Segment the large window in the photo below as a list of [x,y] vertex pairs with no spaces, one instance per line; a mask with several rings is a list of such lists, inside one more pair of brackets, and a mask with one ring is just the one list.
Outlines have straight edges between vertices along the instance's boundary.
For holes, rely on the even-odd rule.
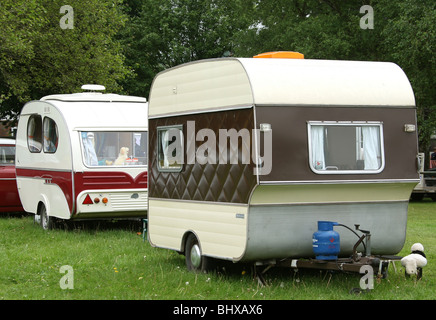
[[85,165],[90,166],[127,166],[125,165],[143,166],[147,165],[147,132],[134,132],[90,131],[81,131],[80,135],[82,143],[82,154]]
[[313,171],[320,174],[333,174],[342,173],[346,174],[355,173],[378,173],[382,171],[384,167],[383,132],[383,127],[381,122],[317,122],[313,121],[308,123],[309,145],[309,156],[310,166]]
[[182,170],[183,160],[183,145],[184,147],[182,127],[180,124],[179,126],[161,127],[157,127],[158,139],[157,143],[158,147],[158,169],[161,171],[173,171],[177,172]]

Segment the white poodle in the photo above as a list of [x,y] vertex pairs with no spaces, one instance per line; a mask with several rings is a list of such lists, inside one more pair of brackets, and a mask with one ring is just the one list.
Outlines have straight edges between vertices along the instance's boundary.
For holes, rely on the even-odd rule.
[[422,268],[427,265],[427,261],[426,257],[424,253],[424,246],[420,243],[414,243],[411,248],[412,253],[402,258],[401,261],[402,266],[405,267],[405,272],[406,276],[417,275],[418,280],[422,278]]

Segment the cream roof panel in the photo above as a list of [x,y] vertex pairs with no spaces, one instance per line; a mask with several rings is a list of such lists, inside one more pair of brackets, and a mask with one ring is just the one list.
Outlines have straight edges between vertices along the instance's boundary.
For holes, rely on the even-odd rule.
[[402,69],[394,63],[384,62],[342,61],[290,59],[260,59],[246,58],[240,60],[246,69],[252,86],[255,104],[260,105],[325,105],[348,106],[415,106],[415,101],[412,88]]
[[220,59],[185,64],[162,72],[155,78],[150,95],[150,116],[158,114],[167,114],[220,108],[228,106],[243,105],[253,105],[253,98],[249,80],[243,67],[239,61],[234,59]]
[[293,59],[240,58],[222,58],[196,61],[163,71],[155,77],[150,95],[150,116],[190,112],[199,112],[207,110],[250,105],[343,106],[381,106],[404,107],[415,106],[414,94],[409,81],[401,68],[395,64],[386,62],[339,61],[321,60]]

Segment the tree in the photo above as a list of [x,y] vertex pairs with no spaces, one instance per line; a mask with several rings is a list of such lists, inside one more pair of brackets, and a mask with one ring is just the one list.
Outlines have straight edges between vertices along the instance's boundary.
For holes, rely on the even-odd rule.
[[[258,53],[277,50],[296,51],[303,53],[306,58],[319,59],[386,61],[397,63],[406,73],[412,85],[416,99],[420,145],[420,149],[424,152],[428,150],[431,135],[436,129],[436,93],[435,89],[436,69],[435,61],[436,43],[436,2],[432,0],[415,1],[411,0],[398,1],[384,0],[363,1],[353,0],[280,0],[272,1],[258,0],[254,4],[251,26],[235,35],[237,44],[235,52],[237,56],[251,56]],[[370,5],[373,10],[374,18],[374,29],[361,29],[360,20],[365,17],[360,10],[363,5]]]
[[0,5],[0,24],[3,29],[0,35],[0,115],[10,115],[12,111],[17,112],[17,109],[13,110],[9,110],[14,104],[29,98],[29,84],[31,80],[27,67],[35,56],[32,41],[37,37],[38,31],[45,23],[43,8],[34,1],[28,1],[24,2],[20,5],[16,5],[16,2],[11,0],[4,0]]
[[[383,47],[386,54],[386,58],[400,65],[408,76],[414,90],[417,107],[419,129],[420,151],[427,152],[430,146],[430,135],[436,131],[436,92],[435,88],[436,74],[436,2],[432,0],[415,1],[407,0],[390,3],[390,11],[386,12],[387,22],[383,32]],[[388,0],[380,1],[380,5],[387,5]]]
[[[47,94],[77,92],[84,83],[97,83],[105,85],[108,91],[121,91],[120,81],[132,74],[125,65],[120,44],[114,39],[115,35],[124,25],[126,18],[117,5],[118,1],[100,0],[73,0],[67,10],[61,11],[64,1],[58,0],[2,0],[0,7],[0,25],[5,29],[0,35],[0,114],[13,116],[19,113],[23,104],[31,99],[38,99]],[[63,28],[62,23],[67,24],[68,28]]]
[[248,26],[248,20],[243,8],[247,7],[247,1],[241,0],[228,1],[224,0],[146,0],[142,2],[142,6],[139,11],[135,0],[125,1],[131,18],[126,28],[119,36],[122,40],[127,63],[134,71],[136,75],[136,79],[129,79],[123,85],[131,94],[148,96],[152,80],[157,73],[167,68],[195,60],[210,58],[218,58],[233,51],[234,44],[232,38],[237,31]]
[[318,59],[361,59],[370,60],[377,59],[376,51],[372,50],[373,40],[380,38],[378,29],[362,30],[359,23],[362,16],[360,9],[364,2],[344,0],[339,1],[317,0],[287,0],[265,1],[259,0],[254,6],[254,12],[251,27],[240,32],[237,36],[238,47],[235,54],[243,56],[251,56],[262,52],[283,50],[302,52],[307,58]]

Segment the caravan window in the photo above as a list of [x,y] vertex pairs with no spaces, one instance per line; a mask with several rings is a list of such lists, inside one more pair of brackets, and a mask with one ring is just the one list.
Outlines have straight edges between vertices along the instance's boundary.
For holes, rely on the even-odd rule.
[[58,144],[58,129],[56,124],[54,120],[48,117],[45,117],[43,123],[44,145],[43,144],[44,152],[47,153],[52,153],[56,152]]
[[40,115],[31,115],[28,122],[27,127],[27,142],[29,150],[33,153],[37,153],[41,152],[42,148],[43,141],[42,136],[42,119]]
[[90,166],[123,166],[127,165],[142,166],[147,165],[147,132],[131,132],[89,131],[81,131],[80,135],[82,147],[82,154],[85,165]]
[[178,172],[182,170],[183,160],[183,144],[184,146],[183,137],[182,127],[180,124],[179,126],[161,127],[157,127],[158,139],[157,143],[158,147],[158,169],[161,171],[169,171]]
[[310,166],[313,171],[319,174],[336,174],[341,173],[345,174],[356,173],[378,173],[382,171],[384,167],[383,130],[382,122],[308,122],[309,149],[309,156]]

